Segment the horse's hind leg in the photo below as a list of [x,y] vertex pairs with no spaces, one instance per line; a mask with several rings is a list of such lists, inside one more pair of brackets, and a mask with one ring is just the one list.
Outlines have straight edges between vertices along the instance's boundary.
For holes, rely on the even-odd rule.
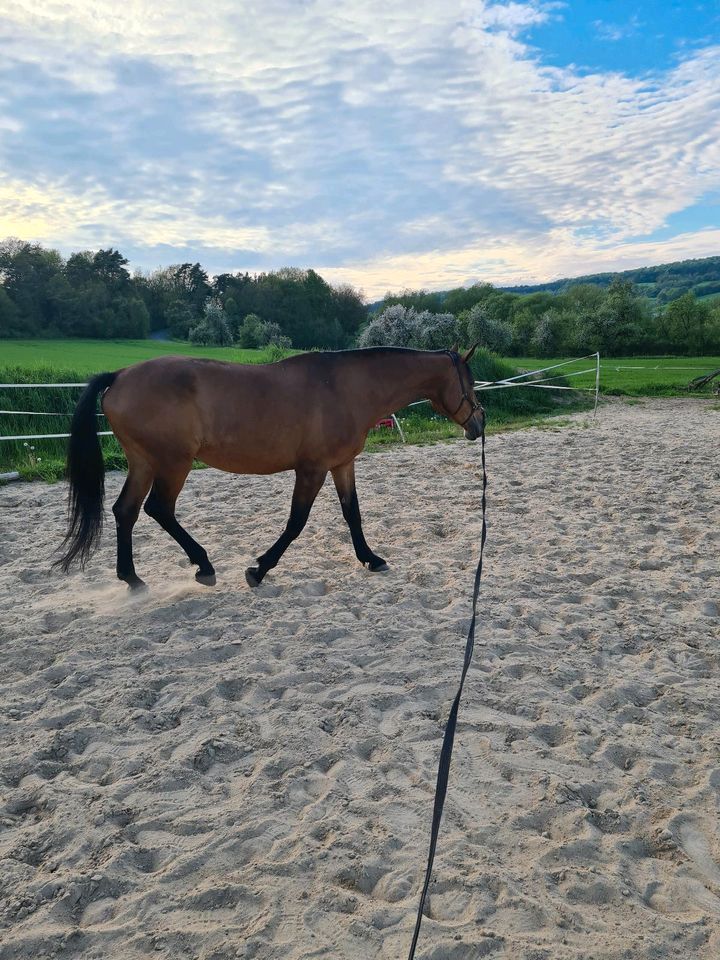
[[216,584],[215,571],[204,548],[198,544],[180,524],[175,517],[175,509],[177,498],[190,470],[190,465],[184,465],[175,470],[172,474],[168,473],[156,477],[149,496],[144,506],[145,512],[159,523],[162,528],[183,548],[191,562],[199,568],[195,575],[196,581],[209,586]]
[[373,553],[365,539],[361,523],[361,517],[355,482],[354,460],[331,471],[341,505],[344,517],[349,527],[354,548],[358,559],[364,564],[368,564],[369,569],[374,572],[380,572],[388,569],[388,565],[384,559]]
[[116,567],[118,579],[125,581],[131,590],[143,589],[146,585],[137,575],[134,568],[132,544],[132,530],[137,520],[142,503],[152,483],[152,469],[144,461],[128,458],[129,466],[128,475],[119,497],[112,508],[116,521],[117,543],[117,563]]
[[284,532],[271,548],[257,560],[258,566],[245,570],[246,582],[252,587],[257,587],[268,571],[276,566],[286,549],[300,534],[306,523],[313,504],[324,482],[328,471],[320,469],[297,469],[296,478],[291,507],[291,513]]

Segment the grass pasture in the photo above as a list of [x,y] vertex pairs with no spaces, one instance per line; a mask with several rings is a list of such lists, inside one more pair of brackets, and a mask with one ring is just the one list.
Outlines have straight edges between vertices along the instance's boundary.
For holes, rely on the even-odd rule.
[[[720,357],[711,357],[669,357],[657,358],[649,357],[601,358],[600,371],[600,394],[611,396],[687,396],[687,385],[692,379],[720,368]],[[559,372],[565,374],[570,384],[582,388],[595,388],[594,358],[549,371],[547,377]],[[524,357],[512,359],[512,363],[525,370],[535,370],[563,362],[563,358],[545,359]],[[701,397],[713,395],[710,386],[703,391],[691,394]],[[579,376],[570,376],[575,372],[593,367],[592,372]]]
[[15,367],[26,371],[71,370],[86,376],[105,371],[113,371],[125,366],[162,355],[182,355],[204,357],[241,363],[258,363],[270,361],[274,356],[273,349],[248,350],[232,347],[203,347],[180,341],[140,340],[0,340],[0,371]]

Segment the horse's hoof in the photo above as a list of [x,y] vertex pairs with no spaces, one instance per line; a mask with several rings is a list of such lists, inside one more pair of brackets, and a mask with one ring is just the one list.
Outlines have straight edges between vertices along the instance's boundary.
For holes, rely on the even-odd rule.
[[374,564],[369,564],[369,570],[372,572],[385,572],[389,571],[389,567],[386,561],[381,561],[380,563]]
[[245,572],[245,578],[247,583],[251,588],[255,588],[260,585],[262,578],[259,572],[259,568],[255,567],[256,568],[247,568]]
[[206,586],[212,586],[216,585],[216,573],[202,573],[198,571],[195,575],[195,580],[199,583]]
[[137,580],[128,583],[128,589],[130,593],[139,595],[148,592],[149,588],[145,582],[138,578]]

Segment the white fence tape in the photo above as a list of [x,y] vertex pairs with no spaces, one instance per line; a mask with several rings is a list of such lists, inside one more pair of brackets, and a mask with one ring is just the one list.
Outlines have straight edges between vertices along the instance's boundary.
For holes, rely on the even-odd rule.
[[667,366],[663,365],[649,366],[620,366],[608,365],[608,368],[615,371],[628,370],[681,370],[685,371],[700,370],[706,370],[708,366]]
[[[475,384],[476,389],[482,389],[486,390],[495,389],[502,389],[508,387],[537,385],[558,379],[562,379],[596,372],[596,366],[579,371],[556,375],[552,377],[536,379],[532,381],[512,382],[508,380],[497,381],[493,383],[477,382]],[[594,390],[594,388],[578,388],[557,386],[555,389],[590,389]]]
[[[0,414],[12,415],[35,416],[55,416],[70,417],[73,415],[73,411],[65,412],[62,413],[56,412],[30,411],[20,410],[0,410]],[[104,413],[97,413],[96,416],[104,416]]]
[[[515,387],[530,387],[542,389],[580,391],[593,392],[595,396],[594,414],[596,415],[599,395],[600,353],[598,352],[586,356],[565,361],[532,371],[527,371],[515,376],[495,381],[475,381],[474,390],[485,391]],[[561,367],[580,362],[593,357],[596,361],[594,366],[584,370],[558,374],[553,376],[530,381],[526,379]],[[588,374],[595,373],[595,387],[574,387],[551,384],[549,381]],[[427,403],[429,400],[420,400],[407,405],[412,407]]]
[[519,387],[531,387],[543,389],[558,390],[569,390],[574,392],[585,391],[595,393],[595,387],[576,387],[530,382],[522,382],[513,384],[501,384],[485,387],[486,391]]
[[[488,386],[498,384],[509,384],[519,380],[552,370],[588,359],[592,358],[599,362],[599,352],[565,361],[532,371],[527,371],[515,376],[495,381],[483,382],[484,385]],[[546,379],[555,379],[559,377],[568,376],[573,374],[558,374],[557,377]]]
[[87,383],[13,383],[11,384],[0,384],[0,389],[25,389],[48,388],[54,388],[63,387],[61,388],[83,387],[87,386]]
[[[72,435],[68,433],[54,433],[56,434],[34,435],[29,435],[7,436],[0,437],[0,440],[18,441],[21,440],[32,440],[54,438],[68,438]],[[113,435],[113,431],[98,431],[97,436]]]

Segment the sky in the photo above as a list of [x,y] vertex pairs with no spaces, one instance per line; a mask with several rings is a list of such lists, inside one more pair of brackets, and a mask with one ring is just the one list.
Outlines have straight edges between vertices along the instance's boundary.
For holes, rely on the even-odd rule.
[[189,0],[0,0],[0,237],[13,236],[70,251],[114,246],[141,270],[198,259],[211,273],[266,270],[286,266],[313,267],[332,283],[352,283],[372,299],[402,288],[443,289],[479,281],[508,285],[720,254],[720,5],[692,0],[511,0],[214,0],[204,6]]

